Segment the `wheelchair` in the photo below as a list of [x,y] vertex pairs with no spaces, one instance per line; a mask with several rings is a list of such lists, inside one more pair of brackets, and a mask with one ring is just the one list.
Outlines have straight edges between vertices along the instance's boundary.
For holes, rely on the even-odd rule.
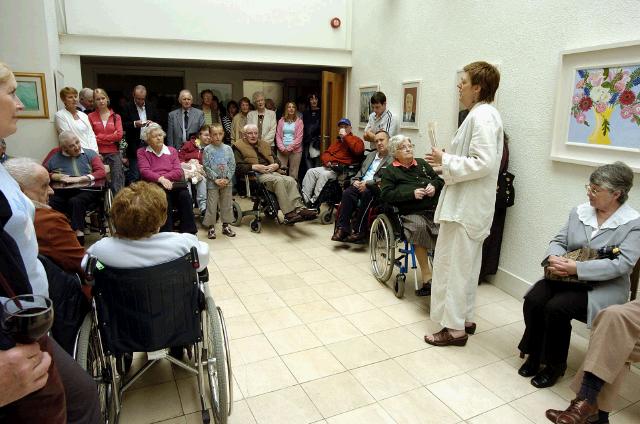
[[[360,163],[357,164],[332,166],[332,170],[337,174],[337,178],[326,182],[315,202],[308,205],[309,208],[318,210],[318,217],[321,224],[329,224],[333,222],[338,210],[339,204],[341,201],[343,190],[351,184],[350,179],[355,176],[360,168]],[[327,203],[327,208],[321,211],[321,205]]]
[[[75,360],[95,379],[98,389],[103,417],[106,423],[117,423],[122,404],[123,393],[159,360],[165,359],[197,376],[203,423],[211,423],[208,407],[212,408],[214,423],[226,424],[233,404],[231,359],[229,353],[228,337],[222,312],[209,293],[206,270],[197,274],[199,260],[195,246],[188,254],[169,262],[145,268],[129,269],[107,267],[98,262],[95,257],[90,257],[86,269],[87,279],[93,282],[92,308],[83,321],[75,343]],[[127,356],[134,352],[147,352],[148,361],[134,375],[128,375]],[[179,348],[182,352],[182,347],[186,347],[190,360],[182,360],[169,355],[168,348]],[[205,379],[209,385],[210,395],[206,400]],[[183,298],[183,303],[174,301]]]
[[[394,268],[398,268],[398,273],[395,277],[393,288],[395,296],[399,298],[404,297],[406,278],[406,274],[411,270],[413,270],[415,289],[418,290],[417,260],[415,256],[415,246],[406,239],[401,216],[396,206],[382,205],[379,209],[379,213],[373,221],[370,230],[369,242],[371,266],[374,277],[380,282],[384,284],[391,278]],[[430,269],[433,270],[433,263],[434,249],[428,251],[428,261]],[[430,229],[431,235],[437,237],[437,230],[434,223],[434,228]],[[404,243],[399,247],[398,242]]]
[[251,199],[253,203],[252,209],[243,211],[239,203],[234,200],[232,205],[234,220],[231,225],[240,226],[244,217],[249,216],[254,217],[250,224],[251,231],[255,233],[260,233],[262,228],[262,216],[264,215],[275,220],[279,224],[284,224],[285,220],[281,219],[278,212],[280,208],[275,194],[267,189],[265,185],[259,182],[255,172],[248,172],[244,178],[244,184],[238,183],[238,193],[245,195]]
[[102,198],[94,205],[91,206],[87,212],[88,224],[91,230],[97,230],[101,236],[113,235],[115,232],[115,227],[110,212],[114,196],[112,191],[107,182],[100,190]]

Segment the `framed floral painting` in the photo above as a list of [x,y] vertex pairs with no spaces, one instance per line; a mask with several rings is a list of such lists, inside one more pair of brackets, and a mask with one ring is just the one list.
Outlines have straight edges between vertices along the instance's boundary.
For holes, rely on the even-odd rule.
[[633,168],[635,172],[640,172],[640,41],[564,52],[561,57],[561,66],[559,84],[557,93],[553,140],[550,157],[555,160],[596,166],[618,160],[623,161]]

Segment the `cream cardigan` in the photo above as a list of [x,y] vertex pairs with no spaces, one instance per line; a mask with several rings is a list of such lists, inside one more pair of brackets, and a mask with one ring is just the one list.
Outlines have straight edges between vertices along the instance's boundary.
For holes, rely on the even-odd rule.
[[65,109],[61,109],[55,113],[55,127],[58,134],[64,131],[72,131],[79,139],[83,149],[90,149],[98,153],[98,147],[96,138],[87,115],[83,112],[77,110],[79,121],[84,125],[76,125],[73,115]]

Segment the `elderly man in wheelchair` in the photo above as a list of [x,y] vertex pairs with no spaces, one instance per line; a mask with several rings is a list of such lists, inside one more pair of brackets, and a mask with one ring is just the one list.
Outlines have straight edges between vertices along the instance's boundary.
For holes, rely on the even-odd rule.
[[[431,292],[431,284],[427,280],[430,270],[428,252],[435,244],[433,238],[437,233],[437,228],[433,223],[433,212],[437,203],[439,193],[444,185],[443,181],[426,161],[414,157],[414,146],[409,138],[403,135],[398,135],[391,138],[389,142],[389,153],[394,159],[391,166],[386,167],[382,174],[381,199],[392,206],[392,217],[400,224],[394,227],[387,216],[381,216],[376,219],[371,232],[372,246],[372,259],[374,259],[373,253],[376,246],[380,223],[384,222],[387,227],[383,232],[390,234],[400,231],[397,227],[402,226],[400,237],[405,239],[411,246],[406,254],[414,254],[420,266],[420,270],[423,286],[415,291],[417,296],[429,296]],[[385,269],[384,276],[388,279],[391,273],[391,269]],[[388,245],[395,247],[395,242]]]
[[286,225],[306,220],[314,220],[317,216],[317,211],[307,209],[303,203],[294,178],[280,173],[280,167],[274,158],[270,145],[266,142],[258,139],[258,127],[253,124],[246,124],[243,129],[243,139],[233,143],[233,148],[236,165],[236,175],[239,181],[243,181],[248,174],[254,173],[259,183],[264,185],[267,190],[275,194],[279,207],[284,214]]
[[[216,306],[208,290],[206,268],[209,258],[208,245],[198,240],[196,236],[188,233],[159,232],[167,217],[167,201],[165,193],[158,185],[146,182],[136,182],[124,188],[115,196],[112,208],[112,215],[116,231],[114,237],[101,239],[88,249],[84,262],[88,281],[93,279],[93,309],[81,327],[76,346],[76,360],[97,379],[105,418],[118,417],[122,393],[158,360],[165,359],[197,375],[204,422],[210,422],[205,400],[204,379],[208,380],[211,396],[210,403],[217,423],[225,423],[230,412],[231,394],[229,383],[231,372],[222,313]],[[147,352],[148,363],[132,376],[127,375],[129,365],[125,359],[131,352]],[[184,347],[189,354],[190,364],[184,357]]]

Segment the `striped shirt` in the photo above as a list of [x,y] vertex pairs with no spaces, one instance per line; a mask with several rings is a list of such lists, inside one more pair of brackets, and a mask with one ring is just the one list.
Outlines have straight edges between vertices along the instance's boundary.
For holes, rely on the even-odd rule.
[[398,125],[397,120],[392,114],[389,109],[386,109],[380,116],[378,119],[374,111],[370,114],[368,122],[365,128],[365,132],[371,131],[375,134],[379,130],[385,130],[389,135],[391,137],[397,134],[398,129]]

